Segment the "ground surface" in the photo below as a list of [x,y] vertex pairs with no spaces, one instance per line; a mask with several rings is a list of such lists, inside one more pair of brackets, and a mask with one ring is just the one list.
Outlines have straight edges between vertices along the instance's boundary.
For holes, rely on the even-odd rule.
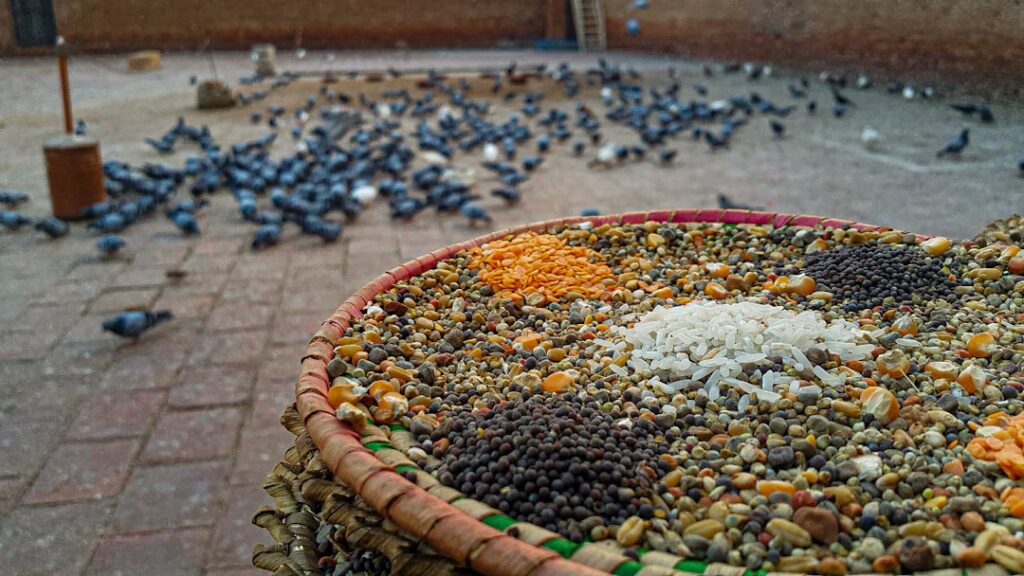
[[[106,262],[95,258],[94,237],[78,226],[67,239],[47,242],[34,232],[0,232],[0,548],[6,574],[247,574],[252,546],[269,538],[248,522],[255,508],[268,499],[258,486],[291,441],[276,419],[291,398],[299,357],[310,332],[355,289],[384,270],[427,251],[483,233],[458,218],[425,213],[411,223],[392,224],[383,205],[371,208],[331,246],[289,232],[284,243],[262,254],[247,250],[252,228],[239,221],[231,198],[221,193],[199,220],[205,231],[199,239],[183,239],[162,216],[135,226],[124,235],[131,245],[127,258]],[[507,209],[491,198],[484,201],[499,227],[576,213],[586,205],[604,212],[714,206],[717,193],[777,211],[823,214],[929,233],[968,236],[993,219],[1024,209],[1024,182],[1017,175],[1024,111],[994,108],[998,123],[990,127],[964,120],[941,103],[904,100],[878,91],[849,93],[858,106],[843,120],[797,112],[785,120],[790,136],[772,141],[763,116],[741,130],[730,152],[710,154],[702,144],[679,140],[680,161],[669,169],[642,162],[610,170],[591,170],[561,148],[523,188],[524,203]],[[121,57],[77,57],[71,63],[76,112],[103,143],[104,156],[134,162],[165,161],[140,141],[163,132],[178,115],[209,125],[220,142],[229,143],[265,132],[247,123],[249,108],[219,113],[195,113],[187,76],[209,74],[206,58],[172,54],[161,72],[125,74]],[[38,218],[49,214],[40,144],[61,129],[54,70],[48,59],[0,60],[0,188],[21,188],[33,194],[25,213]],[[505,65],[512,57],[522,62],[561,61],[564,55],[489,52],[341,53],[332,63],[320,52],[301,61],[282,53],[282,69],[299,69]],[[100,332],[100,320],[114,312],[133,307],[170,308],[178,318],[131,345]],[[752,90],[784,103],[786,79],[772,78],[753,85],[738,77],[702,81],[693,63],[672,62],[683,71],[684,85],[705,81],[714,99]],[[965,125],[972,126],[974,141],[961,161],[936,161],[933,152]],[[217,54],[220,77],[233,80],[252,69],[245,54]],[[296,105],[317,83],[295,83],[260,104]],[[885,138],[880,152],[864,152],[859,137],[865,125],[875,126]],[[665,59],[632,59],[655,82],[664,77]],[[631,144],[624,130],[608,128],[607,139]],[[829,103],[825,89],[815,84],[818,102]],[[592,63],[593,58],[571,55],[574,64]],[[185,271],[184,278],[169,278],[167,270]],[[594,90],[586,97],[600,110]]]

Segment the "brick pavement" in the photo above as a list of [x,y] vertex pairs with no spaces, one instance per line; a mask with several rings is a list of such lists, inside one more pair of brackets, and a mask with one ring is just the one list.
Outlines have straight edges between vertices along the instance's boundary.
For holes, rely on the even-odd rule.
[[[460,218],[426,214],[410,224],[393,225],[382,205],[371,209],[334,245],[299,237],[290,229],[281,245],[257,255],[246,248],[251,228],[238,220],[232,199],[220,193],[200,218],[202,237],[178,237],[161,217],[134,227],[125,234],[130,246],[126,257],[103,262],[95,256],[94,236],[76,226],[69,238],[51,242],[31,233],[0,233],[0,542],[4,574],[201,574],[231,576],[255,574],[248,561],[252,546],[270,538],[248,522],[253,510],[269,500],[258,486],[292,439],[277,420],[291,397],[299,359],[309,333],[362,283],[400,262],[490,229],[468,227]],[[896,225],[918,222],[921,230],[964,234],[1005,210],[1017,175],[983,176],[1013,153],[994,144],[954,167],[929,164],[931,141],[945,138],[950,116],[937,104],[924,106],[920,129],[878,161],[851,151],[864,120],[847,124],[793,118],[794,145],[742,137],[729,155],[710,155],[698,147],[685,147],[677,171],[643,164],[608,172],[581,170],[581,161],[554,154],[524,190],[527,200],[511,209],[489,200],[495,228],[579,212],[582,205],[609,211],[712,205],[716,193],[727,190],[742,201],[768,201],[773,209],[826,213]],[[104,108],[101,88],[89,83],[84,115],[102,125],[122,116],[125,126],[119,137],[105,133],[104,148],[133,163],[155,159],[138,141],[154,123],[167,126],[189,104],[188,94],[162,100],[150,77],[114,77],[142,88],[130,99]],[[36,141],[53,117],[6,117],[10,129],[0,130],[0,187],[27,182],[34,195],[29,211],[45,213],[37,151],[12,153],[14,140]],[[131,344],[100,331],[100,321],[111,313],[134,305],[172,309],[178,317]],[[879,94],[860,95],[858,115],[891,118],[891,108],[911,105]],[[244,110],[203,118],[221,132],[244,135]],[[1008,140],[1021,124],[1021,113],[997,110],[1001,122],[989,136]],[[180,74],[203,65],[202,58],[173,56],[164,60]],[[785,84],[781,79],[757,87],[766,94],[782,94]],[[947,197],[931,198],[936,190],[958,190],[973,201]],[[436,56],[412,58],[417,63],[442,60]],[[37,64],[29,78],[44,74],[44,64]],[[295,102],[311,88],[289,92]],[[481,55],[480,60],[508,59],[503,55]],[[184,278],[168,277],[170,270],[186,272]]]

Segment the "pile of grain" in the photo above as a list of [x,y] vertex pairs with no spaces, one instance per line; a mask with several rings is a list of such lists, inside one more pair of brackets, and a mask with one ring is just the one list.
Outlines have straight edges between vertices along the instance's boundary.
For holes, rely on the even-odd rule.
[[684,306],[668,307],[660,306],[639,318],[631,328],[615,328],[633,348],[628,365],[637,372],[650,372],[659,381],[666,379],[671,382],[666,387],[677,390],[695,381],[703,381],[710,399],[720,397],[722,385],[738,388],[746,395],[755,394],[761,399],[775,401],[780,397],[775,388],[783,385],[796,386],[796,379],[772,367],[781,359],[782,367],[791,367],[798,372],[809,370],[826,386],[838,387],[846,381],[844,375],[831,373],[806,357],[811,350],[836,354],[844,361],[869,357],[873,345],[858,343],[856,325],[842,319],[828,323],[815,311],[794,312],[780,307],[749,302],[730,303],[696,302]]

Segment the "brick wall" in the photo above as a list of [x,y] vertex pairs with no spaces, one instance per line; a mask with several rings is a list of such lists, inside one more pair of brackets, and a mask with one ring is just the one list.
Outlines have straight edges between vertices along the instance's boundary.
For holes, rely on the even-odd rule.
[[[696,56],[790,64],[814,71],[833,66],[855,71],[859,69],[887,71],[929,81],[966,80],[1020,94],[1024,83],[1024,0],[651,0],[648,10],[633,10],[630,0],[605,0],[609,48],[686,54]],[[642,31],[635,37],[625,32],[627,19],[637,19]]]
[[[630,0],[605,0],[610,49],[672,52],[700,57],[765,61],[799,66],[812,70],[832,66],[909,73],[918,78],[965,79],[1009,87],[1019,92],[1024,82],[1024,0],[651,0],[648,10],[632,10]],[[213,48],[243,48],[265,40],[283,47],[294,47],[300,36],[303,46],[347,48],[396,47],[400,42],[412,47],[491,47],[501,44],[529,45],[533,39],[556,36],[552,29],[564,25],[566,2],[557,0],[55,0],[58,30],[78,49],[98,50],[163,49],[198,49],[208,40]],[[15,50],[8,1],[0,0],[0,54]],[[633,38],[624,32],[628,18],[637,18],[642,32]]]
[[[299,38],[305,47],[366,48],[392,48],[403,42],[412,47],[492,47],[500,43],[526,44],[545,35],[546,1],[472,0],[54,0],[58,32],[72,45],[84,50],[130,50],[144,48],[175,49],[198,49],[208,40],[213,48],[247,48],[254,43],[267,41],[288,47],[295,46]],[[15,50],[9,2],[2,0],[0,4],[0,53]]]

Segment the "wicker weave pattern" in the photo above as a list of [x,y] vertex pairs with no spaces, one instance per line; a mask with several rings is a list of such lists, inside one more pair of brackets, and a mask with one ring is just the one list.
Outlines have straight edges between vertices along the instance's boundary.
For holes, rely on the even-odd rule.
[[[392,521],[407,537],[420,540],[456,564],[489,576],[633,574],[653,575],[675,573],[702,573],[707,575],[738,576],[751,573],[733,566],[686,561],[671,564],[672,555],[658,553],[642,564],[628,559],[615,545],[587,544],[562,552],[569,560],[545,545],[560,536],[527,523],[516,523],[515,538],[506,531],[507,526],[481,520],[499,518],[497,511],[442,485],[417,468],[418,484],[407,481],[396,468],[411,469],[400,450],[371,451],[364,444],[388,442],[388,435],[371,431],[366,438],[336,417],[326,398],[331,383],[325,367],[333,357],[333,348],[353,320],[359,319],[365,306],[397,283],[431,269],[440,261],[503,236],[587,222],[597,226],[605,224],[639,224],[649,221],[683,223],[710,223],[839,228],[884,232],[891,229],[845,220],[811,216],[737,210],[680,210],[626,213],[612,216],[563,218],[502,230],[439,250],[397,266],[373,280],[344,302],[313,336],[301,363],[301,374],[296,385],[296,410],[325,466],[336,480],[363,498],[379,515]],[[390,436],[394,444],[405,445],[412,439],[398,429]],[[1006,574],[1000,567],[991,565],[971,574]],[[964,574],[958,568],[951,573]]]

